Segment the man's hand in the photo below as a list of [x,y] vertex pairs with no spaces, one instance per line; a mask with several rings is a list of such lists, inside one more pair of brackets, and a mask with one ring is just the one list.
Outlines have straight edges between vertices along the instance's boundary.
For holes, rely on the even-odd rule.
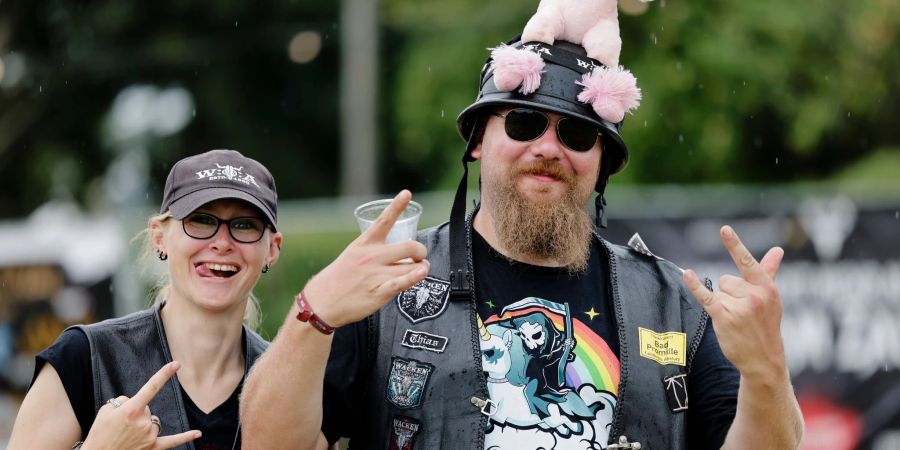
[[[304,293],[316,314],[329,325],[337,327],[363,319],[381,308],[394,296],[425,278],[429,268],[425,245],[415,241],[386,244],[385,240],[391,228],[413,196],[408,190],[402,190],[373,224],[355,240],[329,265],[311,279],[304,289]],[[407,258],[411,259],[413,263],[397,263]]]
[[782,378],[786,373],[786,363],[780,328],[783,308],[781,298],[775,283],[775,277],[785,252],[779,247],[771,248],[759,263],[742,243],[732,227],[724,226],[720,231],[721,238],[742,276],[724,275],[719,279],[719,292],[710,292],[691,269],[684,272],[684,279],[689,289],[709,314],[723,353],[736,367],[743,376],[758,380],[768,379],[774,375]]

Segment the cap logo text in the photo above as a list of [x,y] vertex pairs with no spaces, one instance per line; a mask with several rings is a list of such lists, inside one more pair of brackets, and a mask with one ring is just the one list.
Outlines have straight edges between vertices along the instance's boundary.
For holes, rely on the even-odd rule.
[[206,179],[210,181],[221,180],[227,180],[238,181],[248,185],[253,185],[259,188],[254,176],[242,172],[243,166],[239,167],[228,165],[223,166],[216,163],[217,168],[202,170],[195,173],[198,175],[198,179]]

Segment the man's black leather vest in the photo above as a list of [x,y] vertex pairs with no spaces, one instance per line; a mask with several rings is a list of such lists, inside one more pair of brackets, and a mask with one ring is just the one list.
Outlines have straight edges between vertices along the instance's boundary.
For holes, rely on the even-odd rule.
[[[400,313],[400,295],[369,319],[368,375],[364,401],[360,403],[365,420],[360,434],[351,442],[351,448],[384,449],[402,448],[396,440],[405,430],[415,449],[482,449],[484,445],[484,427],[488,418],[480,411],[488,395],[482,364],[474,295],[467,301],[447,301],[445,308],[433,317],[426,318]],[[609,243],[597,236],[608,256],[610,265],[609,279],[620,344],[621,377],[610,443],[618,443],[621,435],[631,443],[640,442],[643,449],[685,449],[687,392],[684,375],[689,372],[692,359],[705,329],[707,315],[684,286],[681,270],[669,262]],[[639,327],[649,331],[685,333],[684,365],[664,364],[641,355]],[[430,266],[429,278],[449,280],[449,227],[446,223],[419,233],[418,240],[427,246]],[[418,378],[418,387],[424,387],[423,393],[398,399],[396,384],[402,374]],[[469,278],[472,286],[471,231],[467,228]],[[673,389],[673,380],[684,392],[666,392]],[[448,338],[429,341],[429,335]],[[664,340],[643,342],[649,346]],[[665,356],[666,350],[656,349],[657,353]],[[417,342],[409,336],[420,336]]]
[[[131,397],[164,365],[172,360],[159,312],[163,303],[153,308],[141,311],[119,318],[111,319],[94,324],[73,326],[85,332],[90,344],[94,391],[95,412],[99,410],[108,399],[124,395]],[[170,435],[190,430],[180,387],[175,374],[149,404],[151,412],[160,418],[162,435]],[[245,327],[243,335],[245,362],[245,375],[255,361],[267,348],[268,343],[254,332]],[[191,442],[175,448],[179,450],[195,450]]]

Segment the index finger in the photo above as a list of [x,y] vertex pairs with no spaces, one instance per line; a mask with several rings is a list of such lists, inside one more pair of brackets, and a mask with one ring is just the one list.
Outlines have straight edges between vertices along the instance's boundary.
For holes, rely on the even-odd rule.
[[143,408],[149,404],[151,400],[155,397],[165,384],[176,372],[181,366],[179,362],[174,361],[165,365],[148,380],[142,387],[126,404],[139,408]]
[[768,277],[763,269],[746,247],[745,247],[735,231],[730,226],[726,225],[721,228],[720,233],[723,243],[731,256],[733,261],[741,273],[744,279],[753,284],[759,284],[766,281]]
[[364,240],[369,241],[384,242],[387,236],[397,219],[405,209],[412,197],[411,192],[405,189],[396,195],[389,205],[362,235]]

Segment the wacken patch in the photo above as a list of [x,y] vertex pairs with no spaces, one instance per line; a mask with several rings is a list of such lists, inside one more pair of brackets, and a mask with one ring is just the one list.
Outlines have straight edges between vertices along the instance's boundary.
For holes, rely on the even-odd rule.
[[391,426],[391,433],[389,450],[411,450],[414,446],[416,438],[421,428],[421,423],[417,420],[409,417],[398,415],[392,417]]
[[434,369],[433,365],[414,360],[397,357],[392,357],[392,364],[387,387],[386,399],[401,409],[409,409],[421,406],[430,376]]
[[438,353],[442,353],[445,349],[448,342],[448,338],[443,336],[407,329],[403,336],[401,344],[406,347],[426,350]]
[[449,296],[449,292],[450,282],[431,277],[427,277],[410,288],[400,293],[397,297],[397,305],[403,315],[413,323],[417,323],[426,320],[434,318],[443,313],[446,308]]

